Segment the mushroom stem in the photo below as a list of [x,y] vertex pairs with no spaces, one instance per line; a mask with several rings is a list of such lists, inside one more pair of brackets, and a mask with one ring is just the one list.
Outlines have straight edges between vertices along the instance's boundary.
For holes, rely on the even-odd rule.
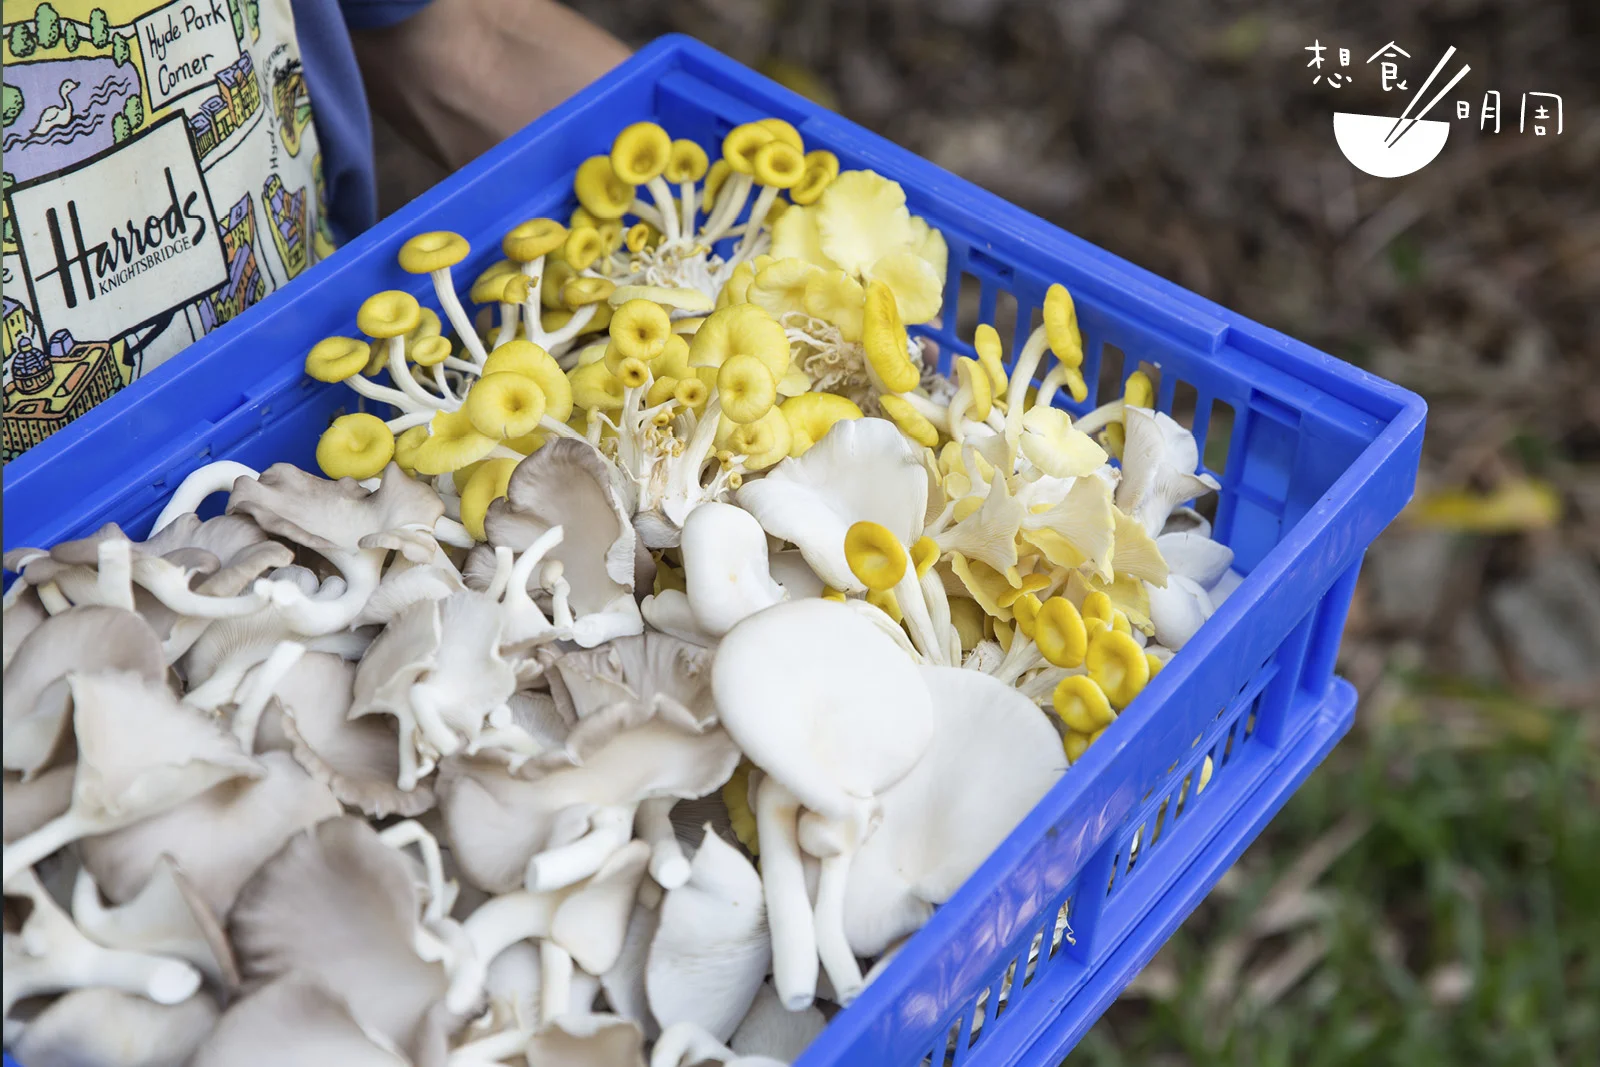
[[894,588],[894,593],[913,641],[925,660],[934,665],[948,665],[945,642],[941,640],[939,632],[935,630],[915,567],[908,564],[903,575]]
[[143,557],[132,561],[132,578],[165,606],[181,616],[208,619],[236,618],[253,614],[263,608],[270,599],[259,590],[233,597],[216,597],[196,592],[189,587],[190,572],[174,565],[159,557]]
[[327,600],[315,599],[306,595],[297,585],[286,581],[258,581],[254,590],[267,593],[271,600],[283,610],[285,618],[293,632],[305,636],[321,636],[347,627],[370,598],[381,580],[381,564],[388,551],[384,549],[360,549],[348,557],[334,560],[345,580],[346,586],[340,596]]
[[729,262],[736,264],[744,260],[752,250],[756,239],[762,231],[762,221],[778,195],[779,189],[775,186],[763,186],[748,217],[742,237]]
[[1035,407],[1048,407],[1052,405],[1054,397],[1066,380],[1068,367],[1058,362],[1045,376],[1039,385],[1034,404]]
[[401,390],[379,385],[367,379],[359,373],[344,380],[344,384],[365,398],[388,405],[402,411],[410,412],[415,410],[415,401]]
[[481,367],[488,357],[482,342],[464,310],[454,289],[450,269],[446,267],[433,270],[429,273],[442,308],[464,345],[471,353],[475,362]]
[[[588,304],[577,309],[567,323],[557,330],[543,334],[543,344],[547,351],[565,344],[577,336],[589,323],[597,313],[598,304]],[[552,356],[559,354],[551,351]]]
[[385,428],[397,435],[408,429],[421,425],[427,425],[432,419],[435,413],[433,409],[422,411],[412,411],[400,416],[385,421]]
[[[635,216],[665,233],[661,211],[635,196],[628,209],[627,213]],[[672,199],[669,194],[668,203]],[[655,190],[652,188],[652,196]]]
[[532,1036],[532,1030],[508,1029],[468,1043],[463,1044],[450,1051],[447,1067],[498,1067],[505,1061],[525,1052]]
[[1042,326],[1034,331],[1017,358],[1009,379],[1007,397],[1006,436],[1014,441],[1021,434],[1024,403],[1028,389],[1048,344],[1046,332]]
[[241,684],[237,692],[238,700],[231,724],[231,730],[246,754],[252,753],[258,726],[262,715],[277,686],[306,652],[306,645],[292,641],[281,641],[276,645],[263,663],[257,666],[248,680]]
[[652,852],[649,864],[650,874],[662,888],[670,890],[686,884],[690,876],[690,865],[677,838],[670,820],[670,813],[677,801],[676,797],[649,798],[641,803],[636,818],[636,832],[640,838],[650,844]]
[[675,242],[680,236],[678,207],[668,184],[659,174],[648,181],[647,186],[656,205],[659,215],[657,225],[666,240]]
[[691,1065],[711,1063],[724,1063],[734,1058],[735,1053],[694,1021],[683,1021],[666,1028],[657,1040],[651,1052],[650,1067],[687,1067]]
[[814,925],[818,957],[834,988],[837,1001],[847,1007],[859,993],[864,984],[859,966],[844,931],[844,902],[849,867],[854,848],[820,859],[820,871],[814,915]]
[[75,841],[100,829],[98,825],[70,809],[32,832],[5,845],[0,856],[0,884],[6,885],[9,891],[13,877]]
[[451,405],[458,407],[462,402],[461,398],[456,396],[445,376],[445,369],[442,364],[435,364],[431,369],[432,380],[439,392],[442,399]]
[[388,847],[400,850],[415,845],[421,858],[427,879],[428,901],[423,913],[423,920],[431,925],[445,918],[456,896],[456,885],[445,880],[441,852],[436,838],[414,819],[401,822],[380,831],[379,838]]
[[569,437],[589,443],[587,437],[565,424],[557,421],[550,416],[545,415],[540,418],[539,429],[557,436]]
[[66,611],[72,606],[60,589],[59,585],[54,580],[43,584],[38,587],[38,594],[43,608],[50,615],[54,616]]
[[634,818],[634,810],[632,806],[614,805],[597,808],[590,817],[588,831],[575,841],[535,854],[528,862],[525,874],[525,886],[531,892],[544,892],[570,886],[596,873],[613,854],[628,843]]
[[1106,428],[1111,423],[1121,421],[1126,403],[1125,399],[1120,397],[1099,406],[1073,422],[1072,428],[1091,435]]
[[431,395],[419,385],[411,374],[404,355],[404,336],[396,336],[389,339],[388,348],[388,367],[391,378],[404,394],[416,404],[437,409],[448,409],[450,405],[444,399]]
[[694,235],[697,213],[697,188],[694,182],[682,182],[679,187],[682,215],[681,236],[686,238]]
[[539,1018],[541,1026],[546,1025],[569,1012],[572,990],[574,966],[572,956],[566,950],[549,939],[540,943],[541,992]]
[[517,890],[491,898],[474,910],[460,925],[478,960],[486,967],[501,953],[511,946],[523,940],[549,938],[559,897],[555,894]]
[[756,820],[761,849],[760,869],[772,943],[774,984],[781,1003],[791,1012],[803,1011],[815,998],[819,962],[815,926],[798,843],[799,802],[792,793],[772,776],[764,777],[756,792]]
[[136,610],[132,587],[131,558],[131,543],[124,539],[116,538],[102,541],[97,546],[97,592],[100,603],[130,611]]
[[754,181],[753,174],[736,174],[728,178],[721,189],[702,236],[702,241],[709,246],[726,236],[727,231],[736,221],[747,200]]
[[229,492],[239,477],[255,479],[260,473],[241,463],[223,460],[211,463],[198,468],[183,479],[156,519],[151,530],[151,536],[159,532],[182,514],[197,511],[206,498],[217,492]]
[[485,593],[491,600],[500,600],[509,585],[515,561],[515,555],[509,547],[501,545],[494,548],[496,563],[494,572]]
[[507,301],[499,301],[500,325],[494,341],[493,347],[498,348],[514,339],[517,331],[518,321],[519,304]]

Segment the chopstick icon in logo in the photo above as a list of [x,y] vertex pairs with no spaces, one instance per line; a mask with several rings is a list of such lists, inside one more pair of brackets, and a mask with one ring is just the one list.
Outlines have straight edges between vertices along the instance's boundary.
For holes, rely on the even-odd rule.
[[1411,112],[1440,72],[1449,62],[1456,50],[1451,45],[1446,51],[1385,137],[1384,144],[1391,148],[1434,108],[1439,102],[1471,69],[1469,65],[1462,67],[1454,76],[1422,109],[1415,117],[1410,117]]

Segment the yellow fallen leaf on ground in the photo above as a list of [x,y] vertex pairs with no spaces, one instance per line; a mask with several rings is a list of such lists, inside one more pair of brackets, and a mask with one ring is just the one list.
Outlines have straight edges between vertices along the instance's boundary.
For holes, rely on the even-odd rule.
[[1494,534],[1520,532],[1550,528],[1558,522],[1563,511],[1559,493],[1549,483],[1528,479],[1517,479],[1503,484],[1490,492],[1479,492],[1463,489],[1447,489],[1419,495],[1405,513],[1406,521],[1415,526],[1456,531]]

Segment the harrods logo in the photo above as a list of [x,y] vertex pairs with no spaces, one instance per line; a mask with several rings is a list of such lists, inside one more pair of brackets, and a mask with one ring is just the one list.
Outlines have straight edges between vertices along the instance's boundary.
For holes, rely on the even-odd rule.
[[214,213],[183,116],[179,114],[77,167],[11,190],[12,207],[30,291],[42,323],[71,329],[80,338],[109,340],[209,292],[227,280],[227,263],[215,230]]

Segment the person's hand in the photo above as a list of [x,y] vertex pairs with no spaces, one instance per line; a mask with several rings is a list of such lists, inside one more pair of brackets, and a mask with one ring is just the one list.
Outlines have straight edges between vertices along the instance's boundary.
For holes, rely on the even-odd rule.
[[355,50],[374,110],[427,154],[452,169],[463,165],[599,77],[627,57],[630,51],[610,34],[553,0],[434,0],[416,16],[386,29],[352,31]]

